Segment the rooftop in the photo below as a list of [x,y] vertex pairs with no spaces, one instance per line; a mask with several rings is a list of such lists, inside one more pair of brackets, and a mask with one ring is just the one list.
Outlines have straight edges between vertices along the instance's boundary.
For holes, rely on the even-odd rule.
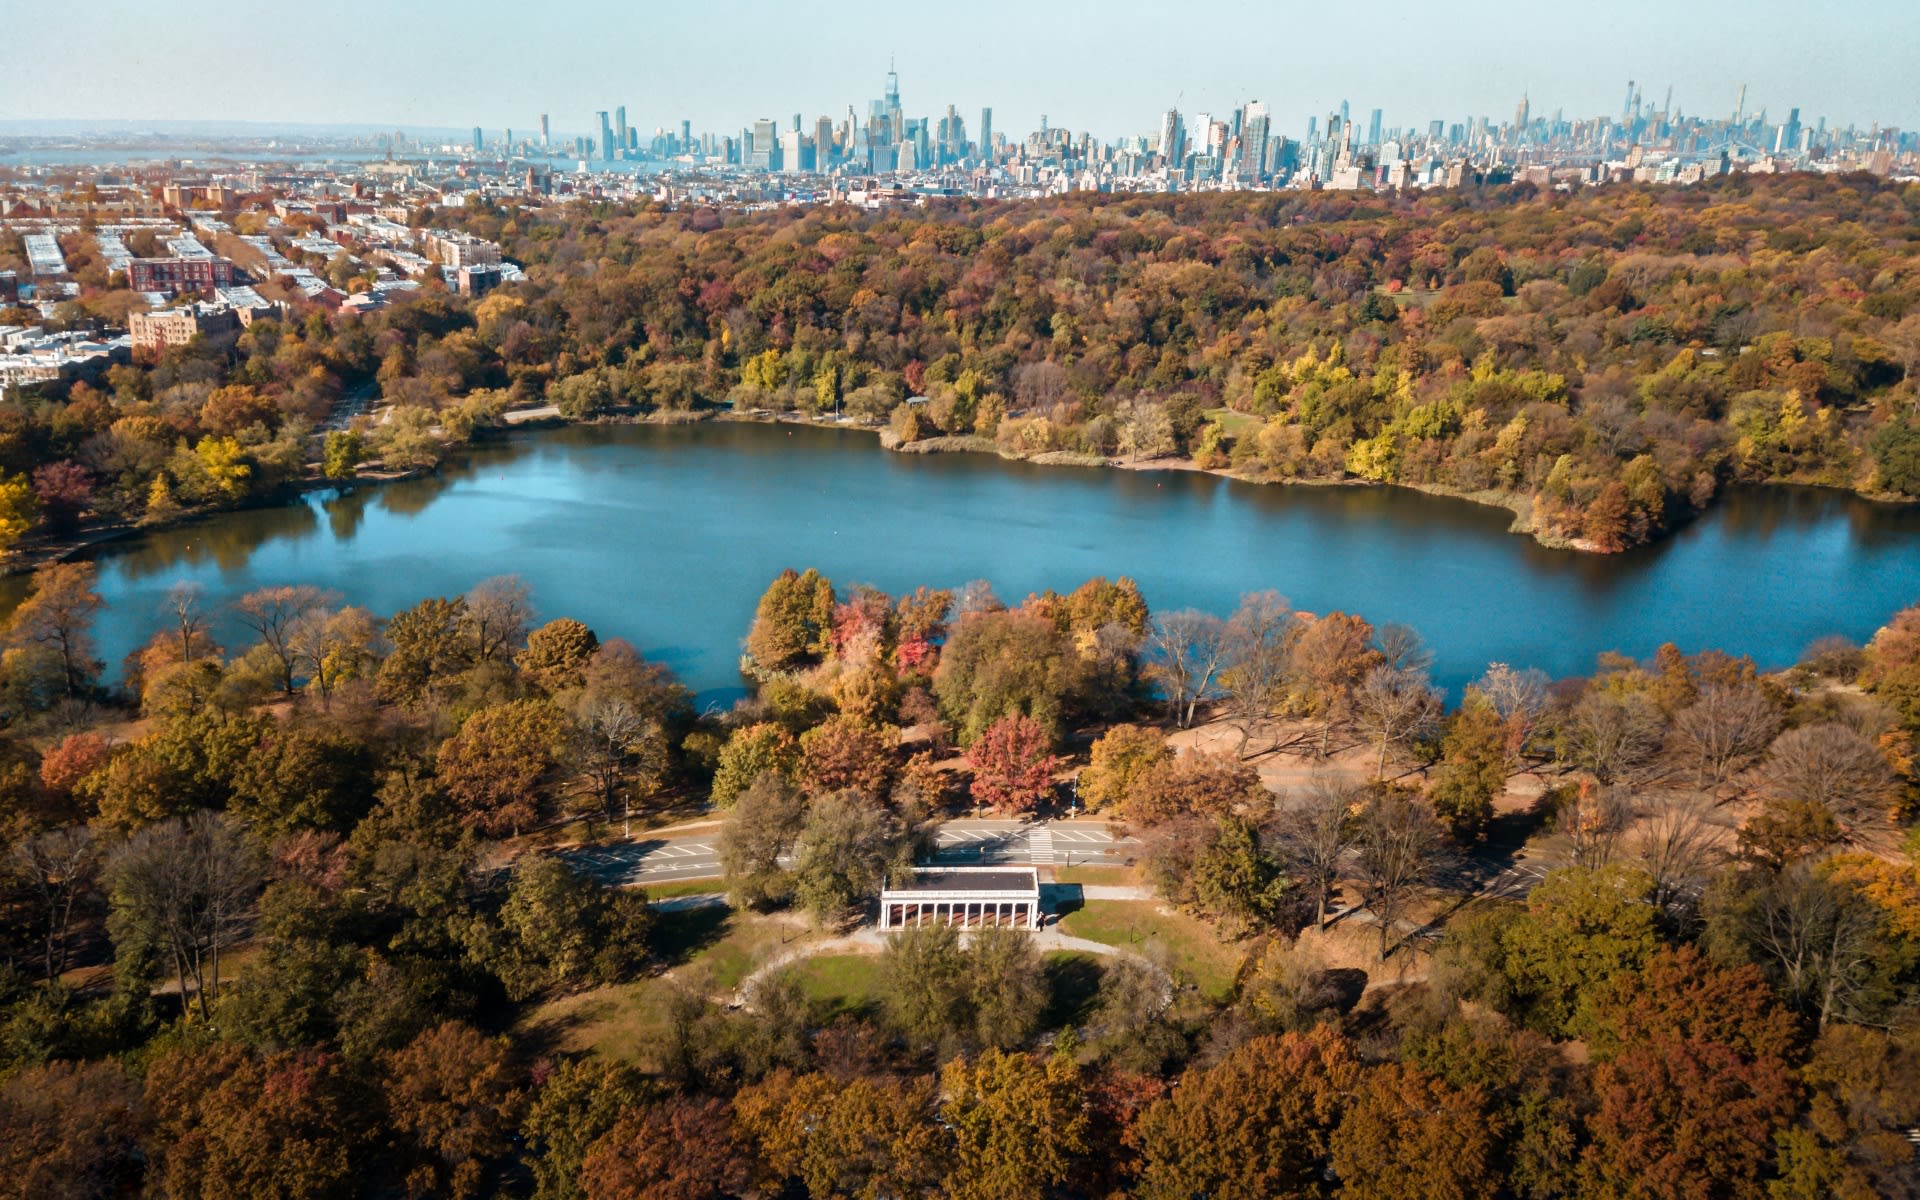
[[909,894],[1001,892],[1035,895],[1038,891],[1037,871],[1030,868],[917,868],[912,877],[884,890],[888,894]]

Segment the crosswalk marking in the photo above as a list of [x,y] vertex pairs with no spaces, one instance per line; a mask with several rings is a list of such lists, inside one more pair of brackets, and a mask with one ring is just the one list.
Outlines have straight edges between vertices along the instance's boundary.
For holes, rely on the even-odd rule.
[[1041,827],[1031,834],[1028,840],[1029,851],[1033,863],[1037,865],[1051,865],[1054,861],[1053,833],[1049,828]]

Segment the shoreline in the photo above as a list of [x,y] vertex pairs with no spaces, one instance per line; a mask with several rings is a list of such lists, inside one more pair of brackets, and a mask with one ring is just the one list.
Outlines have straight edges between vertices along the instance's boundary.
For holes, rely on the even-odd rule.
[[[1199,473],[1254,486],[1396,488],[1507,511],[1514,516],[1507,533],[1527,537],[1545,549],[1603,556],[1647,548],[1674,536],[1686,521],[1663,530],[1657,538],[1615,552],[1603,551],[1586,539],[1551,535],[1533,528],[1531,497],[1496,491],[1471,492],[1438,484],[1380,482],[1357,478],[1264,478],[1225,468],[1203,467],[1189,458],[1125,459],[1054,450],[1028,457],[1006,454],[991,439],[977,435],[942,435],[901,445],[887,426],[810,418],[796,412],[743,412],[717,407],[691,410],[618,411],[572,420],[542,407],[517,420],[503,413],[503,423],[481,442],[447,443],[448,458],[473,445],[527,431],[599,425],[689,425],[713,422],[802,426],[824,430],[874,435],[882,451],[903,454],[979,453],[1014,462],[1050,467]],[[279,506],[318,491],[385,485],[437,473],[437,467],[393,473],[374,472],[337,481],[314,475],[292,482],[282,496],[232,508],[190,510],[156,523],[119,521],[83,529],[64,539],[45,539],[14,551],[0,561],[0,579],[27,573],[46,563],[68,561],[98,547],[149,533],[184,526],[224,513]],[[1920,500],[1869,493],[1840,485],[1768,480],[1758,484],[1820,488],[1836,491],[1876,504],[1906,507],[1920,505]]]

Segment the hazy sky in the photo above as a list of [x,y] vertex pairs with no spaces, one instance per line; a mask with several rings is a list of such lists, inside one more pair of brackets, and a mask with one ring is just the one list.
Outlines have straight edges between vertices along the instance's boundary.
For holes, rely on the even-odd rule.
[[1110,0],[1092,5],[1043,0],[955,0],[934,4],[807,3],[802,0],[683,0],[677,3],[588,0],[339,0],[319,7],[199,0],[173,5],[114,0],[75,6],[0,0],[0,25],[14,50],[0,73],[0,120],[52,118],[210,119],[536,129],[539,113],[551,112],[556,132],[589,131],[595,110],[625,103],[630,122],[646,130],[690,117],[696,130],[735,131],[755,117],[839,116],[880,94],[889,54],[896,55],[907,113],[933,116],[956,103],[972,131],[983,103],[994,107],[996,129],[1017,134],[1049,121],[1106,137],[1151,130],[1164,108],[1221,112],[1250,97],[1267,101],[1279,131],[1298,137],[1306,117],[1351,101],[1356,117],[1383,106],[1388,126],[1480,115],[1508,118],[1525,89],[1537,113],[1618,114],[1630,77],[1657,106],[1671,83],[1677,109],[1729,114],[1743,81],[1750,106],[1781,120],[1790,105],[1834,121],[1920,126],[1920,92],[1911,72],[1920,55],[1920,0],[1557,0],[1373,0],[1357,5],[1289,0]]

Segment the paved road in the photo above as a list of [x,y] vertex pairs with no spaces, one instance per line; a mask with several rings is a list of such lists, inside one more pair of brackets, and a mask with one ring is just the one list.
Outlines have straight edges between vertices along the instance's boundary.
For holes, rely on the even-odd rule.
[[[1024,822],[964,819],[946,823],[939,828],[934,862],[949,865],[1029,864],[1038,866],[1123,865],[1141,849],[1137,838],[1117,836],[1105,823],[1092,821]],[[717,830],[679,837],[647,838],[567,852],[564,856],[589,875],[609,885],[654,884],[720,876]]]

